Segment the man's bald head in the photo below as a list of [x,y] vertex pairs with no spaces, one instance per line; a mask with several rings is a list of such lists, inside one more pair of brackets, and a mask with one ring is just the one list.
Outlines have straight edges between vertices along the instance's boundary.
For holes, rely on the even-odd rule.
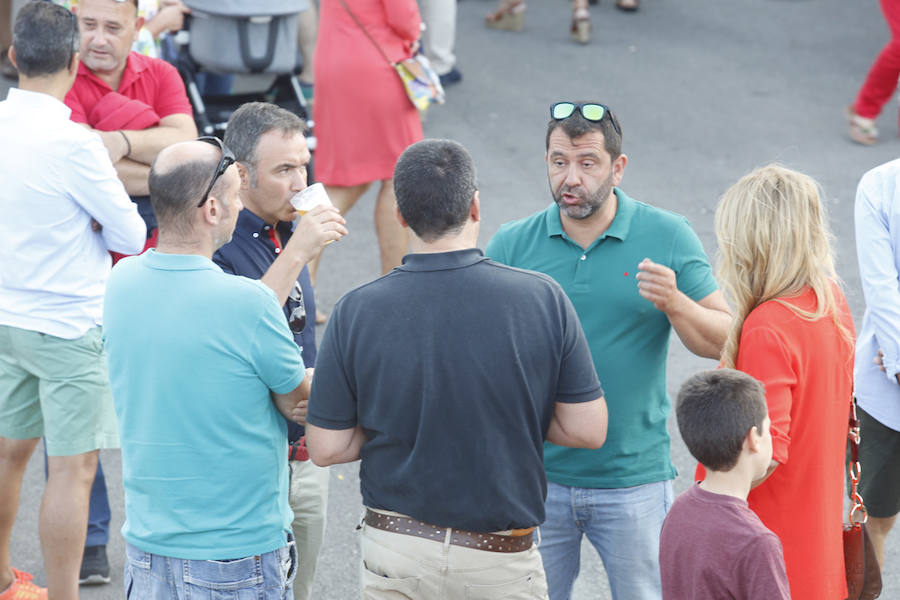
[[[214,175],[222,153],[213,145],[204,142],[193,140],[174,144],[165,148],[159,153],[151,166],[149,177],[149,186],[152,205],[161,229],[171,231],[180,235],[188,235],[193,229],[197,206]],[[213,186],[209,195],[223,201],[228,181],[226,177],[220,177]]]
[[155,171],[162,175],[170,172],[179,166],[189,162],[197,163],[206,161],[211,162],[214,170],[221,157],[220,151],[214,145],[198,140],[188,140],[190,141],[179,142],[168,146],[159,152],[151,167],[151,172]]

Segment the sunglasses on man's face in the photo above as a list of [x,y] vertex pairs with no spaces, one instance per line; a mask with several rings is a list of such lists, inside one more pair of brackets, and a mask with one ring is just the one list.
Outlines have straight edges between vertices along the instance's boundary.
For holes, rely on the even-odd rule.
[[201,141],[215,146],[221,150],[221,158],[209,184],[197,207],[201,207],[205,204],[212,189],[218,178],[223,175],[228,168],[237,161],[232,151],[218,138],[213,136],[202,136],[197,138],[197,141]]
[[595,122],[600,122],[604,117],[608,115],[617,133],[621,136],[621,131],[616,120],[607,106],[597,103],[585,103],[559,102],[551,105],[551,117],[556,120],[563,120],[571,116],[576,110],[580,110],[581,115],[587,120]]

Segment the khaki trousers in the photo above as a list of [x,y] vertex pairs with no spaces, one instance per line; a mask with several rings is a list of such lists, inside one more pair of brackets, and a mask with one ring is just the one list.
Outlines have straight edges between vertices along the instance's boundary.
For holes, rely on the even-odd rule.
[[329,470],[316,465],[310,460],[305,461],[290,461],[291,477],[289,501],[295,516],[291,526],[295,538],[298,558],[297,572],[294,580],[293,589],[295,600],[308,600],[312,591],[318,556],[324,537],[329,481]]
[[363,523],[361,527],[362,563],[361,583],[363,600],[544,600],[548,598],[546,581],[540,555],[535,544],[528,550],[516,553],[498,553],[457,546],[442,542],[376,529]]

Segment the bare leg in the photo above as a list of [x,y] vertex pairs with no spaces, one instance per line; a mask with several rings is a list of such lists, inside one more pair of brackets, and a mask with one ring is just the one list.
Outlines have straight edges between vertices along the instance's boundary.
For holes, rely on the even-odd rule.
[[570,29],[572,39],[578,43],[583,44],[590,43],[591,31],[590,14],[588,8],[588,0],[573,0],[572,5],[572,21]]
[[[326,192],[334,206],[338,208],[342,215],[346,215],[348,212],[356,203],[369,187],[372,183],[366,183],[354,186],[326,186]],[[315,286],[317,278],[318,267],[321,259],[321,252],[318,257],[309,263],[308,266],[311,282]]]
[[392,179],[384,179],[376,201],[374,221],[379,243],[383,275],[402,263],[403,256],[407,253],[409,244],[409,237],[407,229],[402,226],[397,217],[397,206]]
[[48,460],[49,472],[40,512],[40,537],[47,578],[49,596],[55,600],[78,600],[78,580],[87,527],[90,491],[97,466],[98,450],[83,454],[68,456],[50,456]]
[[884,569],[884,557],[886,537],[897,519],[897,514],[891,517],[883,518],[869,517],[866,526],[872,540],[878,562]]
[[5,591],[15,580],[11,569],[10,540],[18,508],[22,480],[29,459],[40,438],[21,440],[0,437],[0,482],[4,482],[0,486],[0,592]]
[[309,3],[309,8],[299,13],[298,18],[298,22],[297,37],[299,49],[303,59],[303,65],[301,73],[299,75],[299,79],[305,83],[312,83],[314,78],[313,74],[314,54],[317,39],[318,19],[316,4],[313,1]]

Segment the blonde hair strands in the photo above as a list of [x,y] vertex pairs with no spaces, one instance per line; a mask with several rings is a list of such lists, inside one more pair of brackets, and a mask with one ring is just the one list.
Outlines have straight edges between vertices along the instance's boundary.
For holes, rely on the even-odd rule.
[[[743,323],[752,310],[768,300],[778,301],[805,320],[816,320],[829,314],[843,335],[849,340],[850,332],[841,324],[832,285],[838,284],[830,243],[832,237],[828,227],[817,184],[811,177],[775,164],[753,170],[725,192],[716,211],[715,226],[719,249],[718,277],[735,306],[735,318],[723,350],[723,364],[734,369]],[[815,310],[809,313],[780,299],[799,295],[807,285],[814,290],[817,301]]]

